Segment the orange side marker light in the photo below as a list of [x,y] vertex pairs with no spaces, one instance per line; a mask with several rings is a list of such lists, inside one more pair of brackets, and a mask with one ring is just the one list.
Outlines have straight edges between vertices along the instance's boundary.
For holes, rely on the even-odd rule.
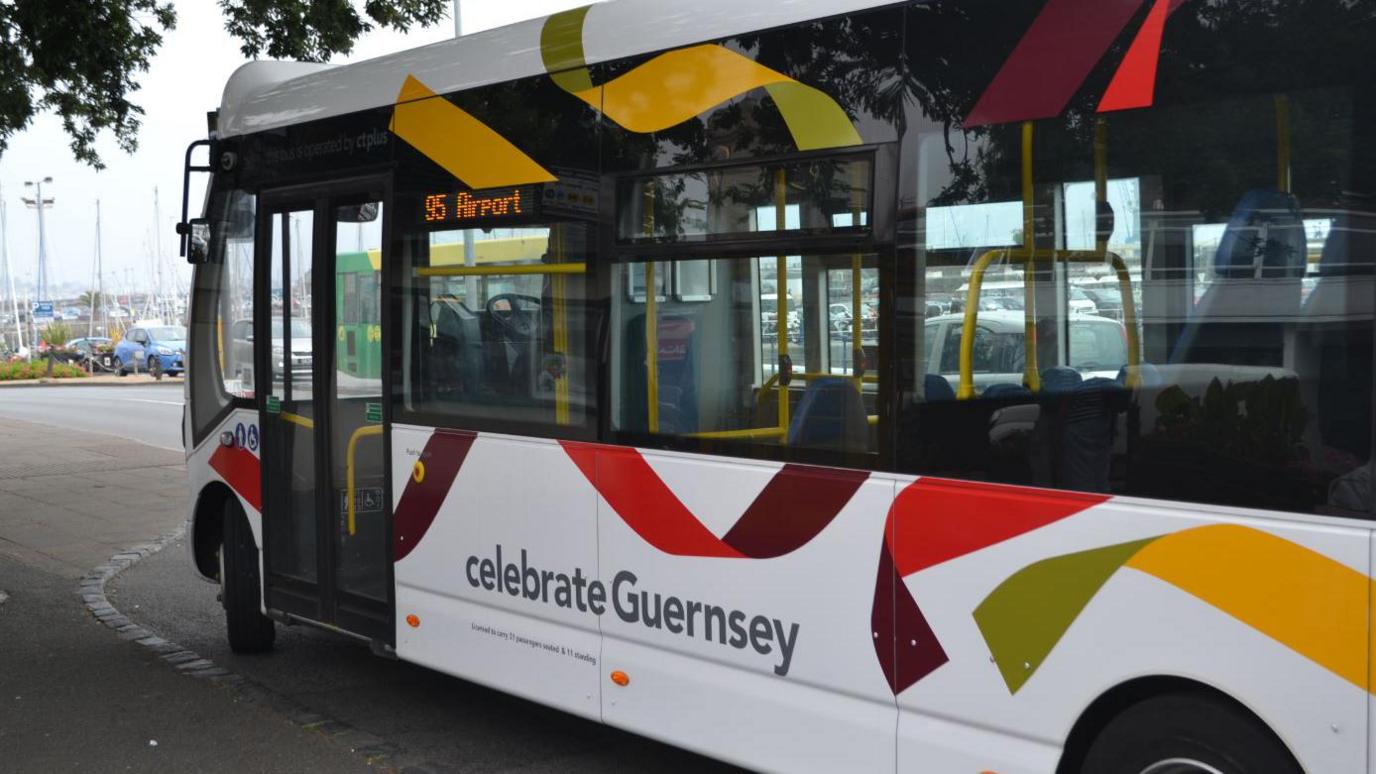
[[418,484],[423,483],[425,476],[425,467],[422,461],[418,460],[413,465],[412,479]]
[[611,671],[610,678],[614,684],[623,687],[628,685],[630,681],[629,676],[624,672],[619,670]]
[[408,614],[405,619],[408,625],[414,628],[418,628],[420,624],[420,618],[414,614]]

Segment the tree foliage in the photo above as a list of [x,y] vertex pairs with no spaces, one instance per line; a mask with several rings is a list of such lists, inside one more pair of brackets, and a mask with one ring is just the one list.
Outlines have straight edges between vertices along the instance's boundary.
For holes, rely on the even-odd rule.
[[76,158],[99,168],[104,167],[93,145],[99,132],[111,131],[122,150],[135,150],[142,109],[128,98],[137,87],[136,76],[146,70],[162,39],[162,33],[175,27],[175,13],[171,5],[153,0],[86,0],[82,2],[49,2],[45,0],[16,0],[0,3],[0,154],[13,134],[26,128],[38,112],[53,111],[61,118]]
[[[155,0],[85,0],[59,3],[53,0],[0,0],[0,156],[13,135],[27,128],[37,114],[51,111],[61,118],[75,158],[101,170],[104,165],[95,148],[96,138],[107,131],[126,153],[136,150],[143,109],[130,98],[168,31],[175,29],[176,13],[172,3]],[[219,0],[228,32],[240,41],[245,56],[320,61],[351,52],[355,39],[379,26],[405,32],[414,25],[429,26],[445,17],[449,0],[363,0],[361,11],[352,0]]]
[[219,0],[229,32],[242,42],[241,51],[251,59],[266,54],[269,58],[322,62],[337,54],[349,54],[357,37],[379,26],[405,32],[414,25],[429,26],[445,17],[449,0],[366,0],[362,15],[350,0]]

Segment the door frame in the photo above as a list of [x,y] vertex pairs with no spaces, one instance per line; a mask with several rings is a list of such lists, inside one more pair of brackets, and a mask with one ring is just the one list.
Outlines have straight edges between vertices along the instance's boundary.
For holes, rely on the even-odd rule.
[[[370,175],[312,184],[275,188],[259,192],[256,220],[254,297],[254,329],[270,331],[273,312],[270,296],[272,268],[272,217],[280,212],[312,211],[311,288],[313,434],[316,579],[313,583],[271,572],[272,530],[287,523],[270,513],[277,502],[269,493],[283,484],[273,475],[262,476],[262,575],[264,607],[271,616],[284,620],[317,624],[380,644],[390,651],[395,641],[395,591],[392,552],[390,461],[390,381],[388,271],[380,271],[379,325],[382,329],[383,481],[384,557],[386,600],[382,603],[339,589],[335,534],[340,518],[332,484],[333,403],[335,396],[336,325],[340,310],[336,309],[336,257],[334,207],[353,202],[376,201],[382,203],[381,246],[384,256],[391,251],[391,175]],[[267,397],[273,394],[270,336],[267,344],[254,348],[255,389],[260,428],[268,428]],[[264,462],[278,477],[285,472],[273,449],[262,449]],[[274,433],[262,433],[264,447],[277,440]],[[283,268],[291,273],[290,256],[283,256]]]

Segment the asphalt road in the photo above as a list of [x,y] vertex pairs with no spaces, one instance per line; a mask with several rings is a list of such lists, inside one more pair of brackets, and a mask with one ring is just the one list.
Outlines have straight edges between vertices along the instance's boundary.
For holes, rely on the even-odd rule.
[[398,762],[435,771],[605,772],[612,771],[698,772],[731,770],[705,758],[409,664],[375,657],[364,644],[309,627],[278,627],[276,650],[267,655],[237,656],[226,647],[222,610],[216,600],[217,587],[197,579],[187,563],[185,541],[177,541],[117,577],[107,589],[111,603],[130,619],[240,675],[265,690],[304,705],[309,710],[377,736],[398,747]]
[[181,423],[183,397],[182,384],[127,386],[76,386],[0,387],[0,417],[52,425],[69,429],[108,434],[137,441],[164,449],[182,450]]

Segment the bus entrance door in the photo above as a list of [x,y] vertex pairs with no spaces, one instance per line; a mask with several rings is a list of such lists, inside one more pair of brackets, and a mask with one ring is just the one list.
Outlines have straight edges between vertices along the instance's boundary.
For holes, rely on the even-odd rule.
[[272,340],[257,342],[258,357],[267,361],[259,370],[271,383],[260,385],[265,398],[261,422],[269,481],[264,506],[265,597],[268,609],[384,642],[393,640],[389,520],[383,435],[381,291],[382,192],[365,187],[350,195],[334,185],[327,191],[302,189],[264,196],[259,249],[270,269],[257,330],[272,331]]

